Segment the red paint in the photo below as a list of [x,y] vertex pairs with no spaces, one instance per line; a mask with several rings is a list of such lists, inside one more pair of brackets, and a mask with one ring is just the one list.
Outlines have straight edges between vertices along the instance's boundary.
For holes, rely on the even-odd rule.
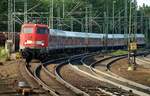
[[[41,48],[48,47],[48,32],[45,34],[38,34],[37,32],[37,28],[46,28],[48,31],[48,26],[43,24],[23,24],[22,26],[22,30],[20,36],[20,46],[22,46],[26,48],[28,47],[29,48],[37,48],[37,49]],[[32,32],[29,33],[23,32],[24,28],[32,28]],[[37,41],[43,41],[44,45],[40,44],[36,44]],[[32,43],[27,43],[27,41],[32,41]],[[26,43],[28,44],[25,44]]]

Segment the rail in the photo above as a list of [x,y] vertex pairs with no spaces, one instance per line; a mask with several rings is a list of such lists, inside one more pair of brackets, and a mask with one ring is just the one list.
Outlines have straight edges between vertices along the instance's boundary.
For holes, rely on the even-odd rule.
[[[90,96],[88,94],[75,87],[64,80],[61,76],[59,72],[60,68],[65,65],[69,63],[69,59],[68,61],[63,62],[57,66],[55,70],[56,78],[57,80],[68,88],[70,89],[78,95],[81,96]],[[78,55],[70,57],[73,58],[77,56],[81,56],[80,55]],[[81,54],[82,57],[83,54]]]
[[[26,64],[25,69],[29,76],[37,82],[42,88],[50,93],[50,95],[56,96],[60,96],[58,95],[53,91],[55,90],[52,90],[45,84],[38,78],[37,78],[36,74],[34,77],[35,72],[34,74],[32,74],[30,68],[29,70],[29,65],[27,65]],[[39,64],[38,68],[40,66]]]

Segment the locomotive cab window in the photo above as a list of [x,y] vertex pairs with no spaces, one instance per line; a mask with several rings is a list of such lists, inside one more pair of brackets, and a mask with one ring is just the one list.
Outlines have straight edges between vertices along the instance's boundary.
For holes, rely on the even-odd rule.
[[46,28],[38,27],[37,30],[37,34],[48,34],[48,29]]
[[31,33],[33,32],[33,28],[28,27],[24,27],[22,30],[22,33],[28,33],[26,34]]

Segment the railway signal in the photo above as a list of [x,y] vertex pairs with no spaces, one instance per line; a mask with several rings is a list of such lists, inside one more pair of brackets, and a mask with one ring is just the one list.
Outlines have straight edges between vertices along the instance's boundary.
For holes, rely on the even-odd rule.
[[[136,55],[137,46],[135,38],[135,32],[133,35],[132,30],[132,1],[130,1],[130,6],[129,19],[129,27],[128,40],[128,64],[129,62],[128,68],[129,72],[131,70],[135,70],[136,68],[136,61],[135,58],[136,60],[135,56],[136,56],[135,53]],[[133,57],[133,59],[130,58]],[[134,34],[134,38],[133,36]]]
[[130,42],[130,50],[133,51],[137,50],[137,43],[136,42],[132,42],[131,44]]
[[[132,70],[136,70],[137,65],[136,62],[136,57],[137,43],[135,42],[131,42],[128,47],[129,55],[130,56],[129,59],[129,65],[128,69],[129,71]],[[130,58],[131,56],[132,58],[133,59]]]

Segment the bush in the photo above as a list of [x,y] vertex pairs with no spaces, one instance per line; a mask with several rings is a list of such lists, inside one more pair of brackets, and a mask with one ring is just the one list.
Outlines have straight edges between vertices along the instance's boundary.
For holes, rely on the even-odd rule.
[[4,47],[0,47],[0,59],[8,57],[7,56],[7,52],[6,52]]

